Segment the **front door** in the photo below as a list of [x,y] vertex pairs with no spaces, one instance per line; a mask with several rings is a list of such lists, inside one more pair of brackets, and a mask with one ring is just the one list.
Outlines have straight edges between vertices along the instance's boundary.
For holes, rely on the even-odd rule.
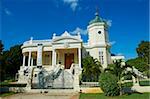
[[72,63],[74,63],[74,54],[72,53],[67,54],[69,53],[65,54],[65,69],[70,69]]

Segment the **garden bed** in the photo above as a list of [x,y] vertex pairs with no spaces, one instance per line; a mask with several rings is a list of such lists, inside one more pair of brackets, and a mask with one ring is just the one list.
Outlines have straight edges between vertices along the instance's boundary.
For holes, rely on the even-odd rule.
[[3,82],[4,83],[0,83],[0,87],[26,87],[26,84],[13,83]]

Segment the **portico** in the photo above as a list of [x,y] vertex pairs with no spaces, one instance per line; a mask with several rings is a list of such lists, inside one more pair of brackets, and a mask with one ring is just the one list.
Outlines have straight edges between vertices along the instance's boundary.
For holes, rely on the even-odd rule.
[[[23,53],[23,62],[22,66],[42,66],[48,68],[46,67],[51,67],[56,65],[59,64],[64,65],[65,67],[65,69],[69,69],[72,63],[78,64],[81,64],[81,56],[80,52],[81,54],[81,49],[79,48],[73,48],[69,49],[56,49],[52,51],[43,51],[38,54],[40,55],[37,55],[38,51],[31,51]],[[82,65],[78,65],[80,66]]]
[[59,88],[74,88],[75,90],[79,90],[79,75],[81,72],[81,55],[82,41],[80,37],[80,34],[73,36],[71,36],[68,32],[64,32],[61,36],[57,36],[54,34],[52,40],[34,40],[32,39],[24,43],[22,47],[23,59],[23,63],[19,71],[19,77],[18,82],[21,83],[27,83],[29,87],[27,88],[31,89],[31,85],[35,87],[32,88],[42,88],[40,87],[46,88],[50,87]]
[[[37,44],[37,46],[32,46],[28,47],[26,46],[28,42],[25,42],[24,46],[22,46],[23,58],[23,62],[22,66],[35,66],[39,67],[41,66],[47,68],[53,68],[58,64],[64,65],[65,69],[69,69],[72,63],[79,64],[80,69],[81,67],[81,41],[79,34],[78,36],[74,36],[77,38],[73,38],[68,32],[65,32],[62,36],[58,36],[54,35],[51,44],[48,45],[50,46],[45,46],[45,44],[39,43],[41,44]],[[29,42],[29,43],[33,45],[36,42],[31,39]]]

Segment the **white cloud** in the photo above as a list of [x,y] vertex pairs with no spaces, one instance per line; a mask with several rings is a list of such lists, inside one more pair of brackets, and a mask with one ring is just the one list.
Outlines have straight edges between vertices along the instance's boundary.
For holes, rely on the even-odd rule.
[[117,42],[115,41],[110,42],[111,45],[113,45]]
[[64,3],[69,4],[72,10],[75,11],[77,6],[78,6],[78,0],[63,0]]
[[107,24],[108,26],[112,26],[112,20],[107,20]]
[[122,56],[124,54],[122,53],[118,53],[117,56]]
[[76,33],[80,32],[80,34],[85,35],[87,35],[87,30],[85,28],[85,30],[78,27],[73,31],[69,33],[74,34],[78,34]]
[[12,15],[12,13],[6,8],[5,7],[4,11],[6,15]]

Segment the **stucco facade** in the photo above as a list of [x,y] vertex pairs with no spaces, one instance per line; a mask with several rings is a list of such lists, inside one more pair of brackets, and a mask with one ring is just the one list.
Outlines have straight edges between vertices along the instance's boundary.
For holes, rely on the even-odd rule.
[[109,65],[108,64],[112,63],[110,49],[111,45],[109,44],[108,31],[108,26],[105,21],[103,21],[99,16],[97,12],[95,17],[96,18],[92,20],[87,27],[88,34],[88,38],[89,38],[87,43],[84,43],[79,32],[77,35],[72,35],[66,31],[62,34],[63,35],[58,36],[54,33],[52,38],[47,40],[33,40],[33,38],[32,38],[28,41],[24,42],[21,48],[22,48],[23,58],[23,62],[22,67],[21,65],[18,75],[19,73],[18,83],[27,83],[27,87],[30,91],[33,88],[72,88],[76,91],[79,91],[79,76],[82,72],[81,59],[85,57],[82,53],[86,53],[88,54],[94,58],[97,58],[101,63],[104,69],[105,68]]

